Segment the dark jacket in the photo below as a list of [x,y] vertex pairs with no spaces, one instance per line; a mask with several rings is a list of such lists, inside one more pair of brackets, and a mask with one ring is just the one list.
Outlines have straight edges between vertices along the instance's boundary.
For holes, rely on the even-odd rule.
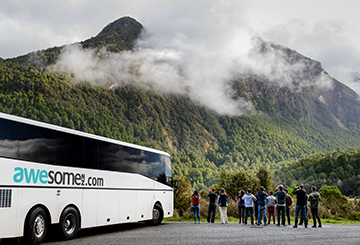
[[285,206],[286,192],[282,190],[279,190],[275,192],[274,195],[275,196],[277,196],[277,202],[279,206]]
[[310,203],[310,208],[318,208],[319,201],[321,200],[320,194],[319,193],[315,191],[315,192],[310,193],[308,199],[308,200]]
[[306,200],[306,192],[303,188],[302,190],[300,189],[294,189],[292,193],[296,195],[297,195],[297,202],[296,204],[300,206],[304,206],[307,205]]
[[292,204],[293,201],[291,196],[288,194],[286,194],[286,209],[289,209]]
[[217,194],[213,192],[211,192],[208,194],[209,200],[209,205],[216,205]]
[[228,204],[226,203],[229,201],[229,197],[225,194],[221,193],[218,198],[218,203],[220,207],[227,207]]
[[263,206],[267,205],[265,203],[265,200],[268,195],[266,192],[267,191],[261,190],[257,193],[257,205]]

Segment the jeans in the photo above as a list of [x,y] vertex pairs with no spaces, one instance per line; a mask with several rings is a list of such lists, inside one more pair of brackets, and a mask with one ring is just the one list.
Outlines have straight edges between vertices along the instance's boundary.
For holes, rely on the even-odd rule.
[[253,211],[253,207],[245,207],[245,224],[247,224],[248,212],[250,212],[251,222],[252,225],[254,222]]
[[288,223],[289,226],[290,224],[290,207],[286,209],[286,215]]
[[273,221],[274,225],[276,221],[275,220],[275,206],[269,206],[267,207],[268,213],[268,220],[270,224],[271,220],[271,217],[273,217]]
[[244,216],[245,214],[245,206],[238,206],[239,212],[239,223],[241,223],[241,220],[244,224],[245,220]]
[[306,206],[304,205],[296,205],[295,216],[295,226],[297,226],[298,222],[298,215],[301,210],[301,215],[304,222],[305,227],[306,226],[308,225],[306,215],[307,215],[306,212]]
[[263,215],[264,225],[268,224],[267,223],[266,210],[266,206],[264,205],[258,205],[258,224],[260,224],[261,220],[261,215]]
[[320,218],[318,214],[318,208],[311,208],[312,215],[313,219],[313,223],[316,228],[316,219],[318,220],[320,228],[321,226],[321,222]]
[[[214,221],[216,213],[216,204],[210,204],[208,209],[208,213],[207,220],[209,222],[211,221],[211,223],[214,223]],[[211,220],[210,219],[211,217]]]
[[200,222],[200,206],[199,205],[195,205],[193,206],[194,214],[194,219],[196,223],[196,217],[198,217],[198,221]]
[[277,205],[277,214],[278,224],[280,225],[280,211],[282,214],[282,222],[281,224],[284,225],[285,225],[285,212],[286,208],[285,206],[281,206]]

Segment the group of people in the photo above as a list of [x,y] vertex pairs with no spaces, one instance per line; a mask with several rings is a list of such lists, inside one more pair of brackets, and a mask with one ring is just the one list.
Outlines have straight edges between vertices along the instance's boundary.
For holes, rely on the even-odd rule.
[[[293,201],[287,190],[280,184],[275,190],[275,192],[271,191],[268,194],[263,186],[261,186],[255,197],[252,193],[252,189],[247,189],[246,194],[244,190],[240,190],[238,197],[239,223],[246,225],[250,215],[251,224],[255,226],[254,219],[254,210],[255,212],[256,225],[261,225],[263,220],[265,226],[271,223],[271,218],[273,218],[273,224],[275,224],[275,209],[277,213],[277,226],[284,225],[282,226],[290,225],[290,207]],[[320,195],[316,190],[315,185],[311,189],[311,193],[307,195],[303,185],[299,185],[291,193],[297,196],[297,200],[295,210],[295,223],[293,228],[297,228],[299,223],[300,224],[304,223],[306,229],[308,226],[308,221],[307,217],[308,207],[307,203],[310,202],[310,207],[313,219],[313,228],[322,227],[320,218],[318,214],[318,204],[321,199]],[[222,225],[228,223],[227,213],[227,209],[229,198],[226,193],[225,189],[221,189],[220,194],[217,195],[213,187],[208,195],[209,199],[209,206],[207,219],[208,223],[214,223],[217,203],[220,211]],[[198,218],[198,223],[200,223],[200,199],[201,197],[198,191],[194,191],[191,197],[193,201],[194,219],[196,224]],[[300,212],[300,221],[298,224],[299,216]]]

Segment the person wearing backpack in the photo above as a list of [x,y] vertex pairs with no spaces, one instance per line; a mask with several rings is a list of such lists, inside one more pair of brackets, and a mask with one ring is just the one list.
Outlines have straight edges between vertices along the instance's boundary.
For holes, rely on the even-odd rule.
[[221,218],[221,222],[222,224],[226,224],[228,223],[227,210],[227,209],[229,198],[224,188],[222,188],[219,196],[218,197],[218,201],[220,212]]
[[192,202],[193,207],[192,205],[192,207],[194,212],[194,216],[195,224],[197,224],[196,219],[197,216],[198,218],[198,222],[200,225],[200,201],[201,197],[198,191],[196,189],[192,195],[191,194]]

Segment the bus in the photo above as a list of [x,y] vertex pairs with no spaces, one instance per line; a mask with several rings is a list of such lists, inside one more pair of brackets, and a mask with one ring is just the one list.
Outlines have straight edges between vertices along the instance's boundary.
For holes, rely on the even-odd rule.
[[0,239],[15,237],[24,237],[30,244],[39,244],[44,240],[50,225],[55,225],[60,235],[65,239],[70,239],[76,236],[79,229],[123,223],[143,221],[151,225],[159,225],[164,218],[173,216],[173,196],[171,162],[169,153],[53,125],[6,114],[0,112]]

